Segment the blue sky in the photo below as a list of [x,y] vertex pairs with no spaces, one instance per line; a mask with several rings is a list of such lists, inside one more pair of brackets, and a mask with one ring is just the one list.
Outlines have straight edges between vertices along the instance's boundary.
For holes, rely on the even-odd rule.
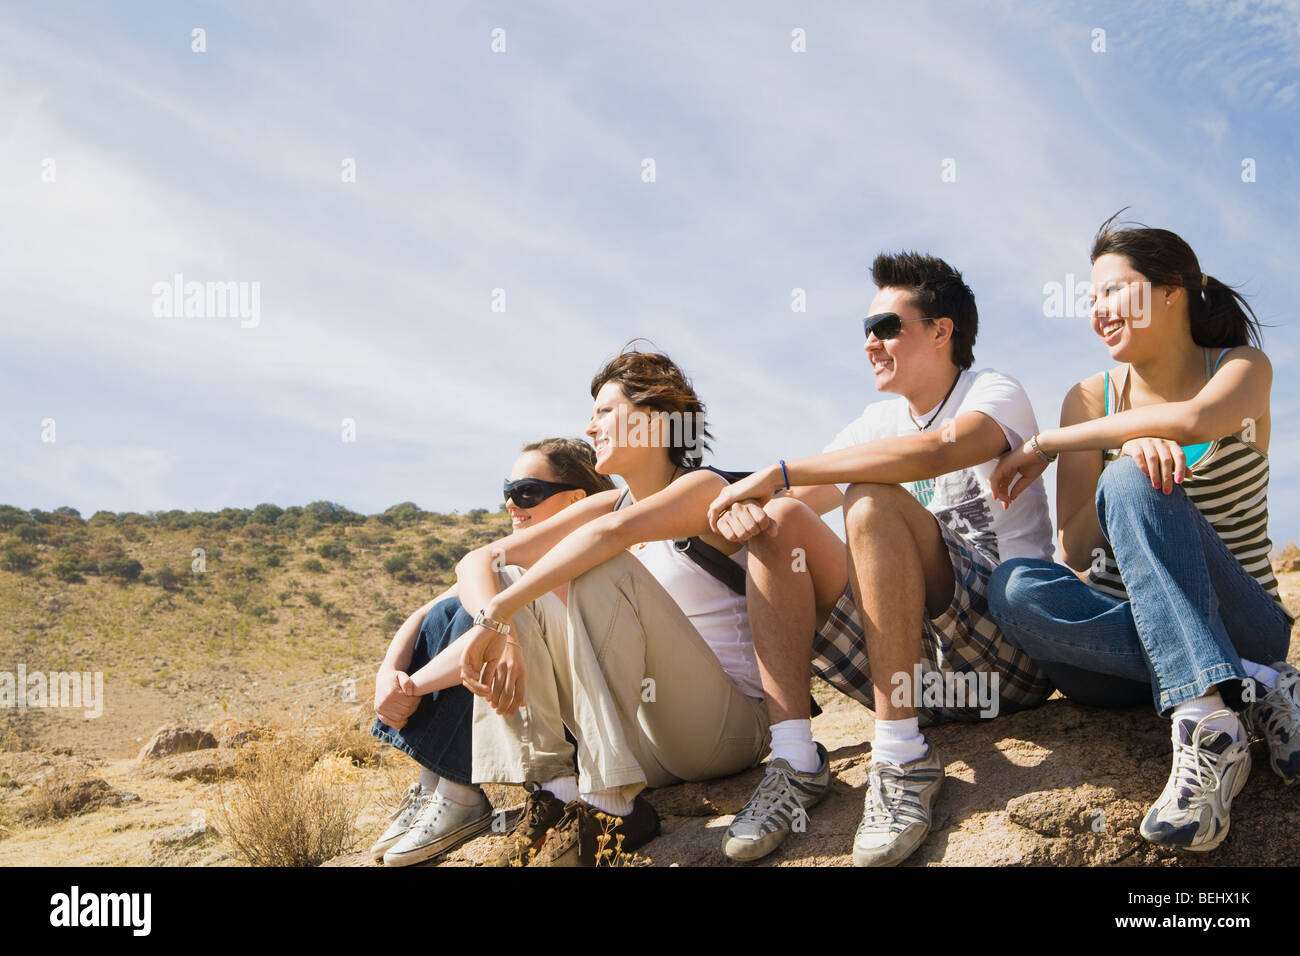
[[[717,463],[737,469],[815,452],[876,395],[862,354],[860,318],[873,292],[867,267],[880,249],[923,248],[962,268],[981,305],[976,367],[995,366],[1025,383],[1042,424],[1053,424],[1068,386],[1107,364],[1084,318],[1046,318],[1043,285],[1087,275],[1090,236],[1117,209],[1185,236],[1210,274],[1243,287],[1269,328],[1264,342],[1274,364],[1271,530],[1275,543],[1300,538],[1300,344],[1291,312],[1300,295],[1295,259],[1299,218],[1300,5],[1288,2],[1176,3],[657,3],[93,4],[9,2],[0,13],[0,322],[0,502],[27,507],[149,511],[333,500],[369,514],[406,499],[436,511],[497,505],[500,483],[522,441],[585,427],[591,373],[628,338],[645,335],[685,367],[710,408]],[[179,273],[188,281],[260,283],[260,318],[155,316],[153,287]],[[806,289],[807,312],[791,312],[792,289]],[[1256,182],[1241,181],[1244,158],[1255,159]],[[205,30],[206,52],[192,51],[192,29]],[[804,30],[807,52],[791,51],[794,29]],[[492,311],[493,289],[505,289],[505,312]],[[943,183],[940,164],[952,158],[957,179]],[[505,30],[505,52],[492,52],[493,30]],[[342,420],[354,420],[356,441],[342,441]],[[644,159],[655,160],[655,182],[641,180]],[[344,160],[355,160],[356,182],[343,182]]]

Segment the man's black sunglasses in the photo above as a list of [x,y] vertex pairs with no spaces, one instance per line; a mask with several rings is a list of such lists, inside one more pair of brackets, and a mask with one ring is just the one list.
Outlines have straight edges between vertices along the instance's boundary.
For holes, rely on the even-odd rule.
[[927,316],[905,319],[892,312],[886,312],[868,316],[864,320],[864,335],[869,338],[873,331],[879,341],[883,341],[895,338],[901,333],[903,321],[922,321],[933,318]]
[[513,481],[505,481],[503,487],[505,499],[511,500],[520,508],[532,508],[558,492],[568,490],[577,490],[579,486],[566,483],[551,482],[533,478],[526,478]]

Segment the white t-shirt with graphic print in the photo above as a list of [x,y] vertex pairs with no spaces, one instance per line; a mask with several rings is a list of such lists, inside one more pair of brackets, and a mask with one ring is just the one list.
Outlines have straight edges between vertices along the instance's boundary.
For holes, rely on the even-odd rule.
[[[1006,510],[992,498],[989,479],[997,463],[995,459],[928,480],[905,483],[906,489],[939,520],[999,561],[1014,557],[1053,558],[1054,544],[1045,488],[1040,476]],[[963,370],[946,406],[927,431],[937,430],[962,413],[975,411],[987,415],[1000,426],[1011,448],[1018,448],[1039,430],[1027,393],[1017,380],[991,369],[976,371]],[[824,450],[828,452],[883,438],[919,434],[905,398],[899,397],[867,405],[862,415],[844,428]],[[916,419],[924,425],[938,409],[938,405]]]

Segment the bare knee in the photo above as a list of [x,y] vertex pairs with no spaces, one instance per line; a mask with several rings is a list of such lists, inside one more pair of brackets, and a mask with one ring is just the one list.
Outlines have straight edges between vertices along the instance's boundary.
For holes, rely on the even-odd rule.
[[807,536],[814,523],[821,524],[821,518],[811,508],[795,498],[775,498],[764,507],[772,523],[765,533],[757,535],[746,542],[751,553],[759,555],[779,552],[785,554],[792,545],[796,545]]
[[851,539],[872,533],[882,526],[895,526],[902,520],[901,509],[908,503],[915,504],[915,499],[905,490],[896,484],[860,483],[851,485],[845,495],[843,507],[844,511],[846,532]]

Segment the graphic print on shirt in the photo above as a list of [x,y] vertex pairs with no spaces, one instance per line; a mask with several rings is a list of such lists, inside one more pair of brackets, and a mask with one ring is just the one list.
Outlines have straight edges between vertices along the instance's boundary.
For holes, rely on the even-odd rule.
[[930,509],[938,519],[969,542],[989,553],[995,560],[999,559],[998,538],[992,527],[994,518],[987,499],[982,490],[977,476],[972,470],[964,469],[934,479],[933,508]]
[[926,478],[911,482],[909,490],[922,506],[928,508],[934,495],[935,487],[935,478]]

